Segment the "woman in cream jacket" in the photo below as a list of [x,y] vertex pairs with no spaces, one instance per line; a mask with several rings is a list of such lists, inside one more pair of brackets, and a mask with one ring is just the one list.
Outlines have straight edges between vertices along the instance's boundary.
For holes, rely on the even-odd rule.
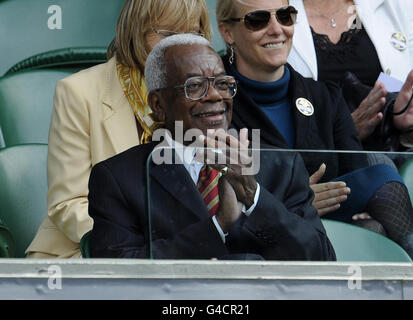
[[192,32],[201,33],[210,39],[210,31],[208,10],[204,0],[127,0],[123,8],[118,21],[116,38],[108,50],[109,62],[76,73],[62,80],[57,84],[49,136],[48,167],[48,212],[35,237],[26,252],[29,258],[81,258],[79,243],[82,236],[88,231],[92,229],[93,221],[88,214],[88,182],[92,166],[99,162],[139,144],[149,141],[151,133],[161,124],[155,122],[146,101],[147,96],[143,74],[146,58],[151,48],[163,37],[180,32]]

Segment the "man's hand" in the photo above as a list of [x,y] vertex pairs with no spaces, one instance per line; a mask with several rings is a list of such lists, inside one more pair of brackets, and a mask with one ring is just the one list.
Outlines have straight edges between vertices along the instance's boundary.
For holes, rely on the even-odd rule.
[[312,205],[316,208],[319,216],[322,216],[328,213],[339,209],[341,203],[347,200],[347,196],[351,191],[344,182],[330,182],[318,184],[318,182],[324,174],[326,169],[326,165],[322,164],[318,170],[309,178],[310,187],[313,191],[315,195]]
[[242,212],[242,203],[237,200],[237,197],[233,188],[226,178],[227,177],[221,177],[218,182],[219,198],[219,207],[216,213],[216,219],[224,233],[228,232],[231,226],[236,223],[240,216]]
[[[410,99],[412,95],[413,77],[413,69],[409,74],[401,90],[398,95],[394,105],[393,112],[395,113],[399,112],[405,108]],[[393,119],[394,124],[397,129],[403,132],[413,129],[413,101],[411,101],[409,106],[407,110],[400,115],[396,116],[396,114]]]
[[387,91],[384,86],[381,82],[377,81],[367,97],[363,100],[358,108],[352,113],[352,117],[355,125],[359,134],[360,139],[363,140],[372,134],[376,126],[380,123],[383,118],[383,113],[381,112],[385,104],[386,100]]
[[257,183],[254,176],[242,174],[244,169],[252,164],[252,159],[248,151],[249,142],[247,137],[248,133],[247,129],[241,129],[240,134],[240,141],[228,134],[223,130],[217,130],[215,133],[216,140],[209,137],[203,137],[204,141],[206,147],[219,149],[223,152],[222,156],[224,161],[220,161],[221,163],[217,164],[215,159],[208,159],[208,152],[204,155],[206,163],[220,172],[226,166],[228,169],[225,175],[226,180],[230,183],[236,195],[238,200],[248,208],[254,203],[254,198],[257,187]]
[[253,176],[242,175],[242,168],[246,166],[244,163],[250,163],[250,159],[245,158],[249,156],[247,151],[249,143],[247,136],[247,130],[241,130],[240,135],[240,141],[223,131],[215,132],[218,140],[213,141],[207,137],[206,140],[208,147],[214,147],[223,150],[225,157],[225,164],[211,164],[212,167],[220,171],[226,167],[228,171],[219,179],[219,197],[220,201],[218,210],[216,214],[218,222],[225,233],[231,227],[238,220],[242,212],[243,203],[248,209],[254,202],[254,196],[257,188],[257,184]]

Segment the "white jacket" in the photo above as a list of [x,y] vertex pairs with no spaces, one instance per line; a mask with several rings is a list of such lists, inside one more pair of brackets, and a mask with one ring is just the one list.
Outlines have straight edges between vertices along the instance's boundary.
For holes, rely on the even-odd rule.
[[[383,70],[387,74],[404,82],[410,70],[413,69],[413,0],[353,0],[357,6],[358,14],[369,36],[375,47]],[[303,0],[290,0],[290,4],[294,6],[298,11],[297,23],[295,26],[295,32],[293,40],[293,46],[288,61],[296,71],[300,72],[304,76],[318,80],[318,73],[316,53],[309,24],[303,3]],[[407,38],[408,46],[406,50],[402,51],[395,48],[391,43],[391,38],[394,32],[400,32]]]

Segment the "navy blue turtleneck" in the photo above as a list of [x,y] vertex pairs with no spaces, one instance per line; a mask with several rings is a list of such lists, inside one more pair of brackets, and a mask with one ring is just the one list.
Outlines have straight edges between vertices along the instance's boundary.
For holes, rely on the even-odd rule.
[[231,72],[245,91],[246,94],[257,104],[283,136],[288,144],[289,148],[294,148],[295,142],[295,132],[293,116],[290,102],[287,96],[288,92],[290,77],[290,72],[288,68],[284,66],[284,74],[282,78],[274,82],[261,82],[249,79],[238,72],[234,64],[231,67]]

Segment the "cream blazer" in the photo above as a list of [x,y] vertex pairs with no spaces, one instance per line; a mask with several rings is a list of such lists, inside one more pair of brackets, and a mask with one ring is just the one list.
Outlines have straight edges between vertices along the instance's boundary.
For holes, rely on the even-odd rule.
[[139,139],[135,117],[119,83],[116,67],[116,60],[113,58],[107,62],[79,72],[59,81],[56,87],[52,117],[49,135],[48,160],[48,212],[26,252],[31,257],[37,257],[36,253],[43,257],[57,257],[64,258],[80,256],[79,242],[82,236],[93,227],[93,221],[88,214],[88,182],[92,166],[99,162],[139,144]]
[[[383,70],[388,74],[404,82],[409,71],[413,69],[413,0],[354,0],[358,11],[359,16],[368,34],[375,47]],[[298,13],[293,40],[293,46],[289,56],[288,61],[296,71],[300,72],[303,76],[312,78],[317,81],[318,75],[317,59],[311,31],[305,10],[303,0],[290,0],[290,4],[296,7]],[[391,43],[391,37],[394,32],[400,32],[404,34],[408,43],[408,47],[405,51],[400,51],[393,47]]]

